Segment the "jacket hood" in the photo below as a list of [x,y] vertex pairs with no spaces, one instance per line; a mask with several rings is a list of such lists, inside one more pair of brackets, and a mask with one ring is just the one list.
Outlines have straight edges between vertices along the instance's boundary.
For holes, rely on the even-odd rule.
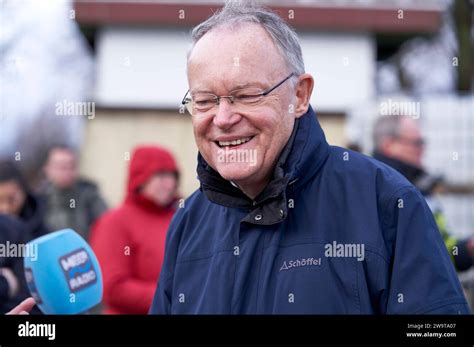
[[[292,189],[297,189],[303,185],[315,175],[329,156],[329,147],[322,129],[311,106],[308,110],[301,118],[296,119],[293,131],[278,160],[272,179],[261,193],[253,200],[248,197],[239,189],[234,186],[208,165],[200,153],[198,155],[198,165],[197,170],[202,190],[211,201],[227,207],[248,208],[254,209],[243,221],[255,224],[269,225],[280,222],[286,218],[287,208],[286,190],[290,185]],[[258,215],[266,215],[265,220],[254,217]]]
[[138,189],[145,183],[155,174],[159,172],[174,172],[179,179],[179,171],[175,161],[171,153],[166,149],[156,146],[139,146],[134,149],[129,168],[127,188],[127,200],[135,198],[139,196]]

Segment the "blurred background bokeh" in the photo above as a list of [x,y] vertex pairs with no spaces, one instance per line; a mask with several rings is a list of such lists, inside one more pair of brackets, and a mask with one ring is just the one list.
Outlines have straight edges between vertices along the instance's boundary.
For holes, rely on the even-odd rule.
[[[198,187],[195,170],[197,150],[194,141],[190,117],[179,104],[187,89],[185,66],[191,28],[208,17],[222,5],[222,1],[45,1],[1,0],[0,8],[0,159],[16,160],[32,185],[41,181],[41,170],[48,148],[55,143],[65,143],[80,151],[80,173],[96,182],[109,205],[114,207],[124,198],[126,174],[132,148],[138,144],[158,144],[172,150],[181,169],[181,193],[186,197]],[[372,152],[372,125],[386,108],[406,108],[420,123],[426,144],[423,165],[430,172],[444,176],[444,189],[439,197],[451,232],[458,237],[474,236],[474,107],[473,0],[314,0],[286,1],[265,1],[295,28],[300,36],[306,68],[315,78],[315,87],[311,102],[331,144],[350,147],[368,154]]]

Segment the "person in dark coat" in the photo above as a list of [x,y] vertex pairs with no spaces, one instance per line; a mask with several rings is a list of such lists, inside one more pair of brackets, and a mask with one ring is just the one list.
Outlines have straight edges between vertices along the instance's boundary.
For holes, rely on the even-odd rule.
[[45,222],[48,228],[52,230],[58,230],[66,228],[71,228],[88,240],[91,227],[94,223],[107,209],[107,204],[101,195],[98,187],[94,182],[79,175],[78,160],[78,154],[74,149],[65,145],[54,145],[49,149],[47,159],[44,168],[46,179],[39,189],[46,202],[46,211]]
[[[329,145],[309,103],[314,83],[312,76],[305,73],[301,49],[295,32],[273,12],[246,2],[228,2],[223,9],[193,29],[193,45],[188,57],[187,69],[189,89],[182,102],[191,113],[195,139],[199,150],[197,172],[201,186],[177,210],[168,230],[163,265],[151,308],[150,314],[467,314],[469,310],[455,271],[429,208],[420,192],[400,174],[383,163],[349,150]],[[29,306],[25,302],[13,311],[27,310]]]
[[419,125],[416,120],[403,116],[392,116],[388,117],[380,117],[375,124],[373,133],[374,141],[374,150],[373,157],[395,169],[407,178],[413,185],[417,187],[426,199],[434,216],[437,225],[453,262],[458,271],[465,271],[471,268],[474,264],[474,237],[470,237],[462,239],[453,236],[448,229],[444,213],[436,196],[438,190],[443,189],[444,182],[442,176],[431,175],[423,168],[422,159],[424,152],[424,142]]
[[[29,296],[29,292],[25,280],[23,268],[23,254],[19,251],[25,243],[25,226],[21,221],[14,217],[0,213],[0,315],[9,311]],[[35,309],[33,313],[39,313],[39,309]]]
[[[47,234],[49,231],[44,224],[45,205],[43,200],[30,191],[23,177],[15,164],[9,161],[2,161],[0,164],[0,245],[7,249],[7,245],[14,245],[18,246],[25,245],[28,241]],[[3,313],[8,311],[23,300],[30,296],[25,279],[23,269],[23,254],[18,254],[14,257],[0,257],[0,275],[0,295],[0,309]],[[31,314],[41,314],[40,309],[37,306],[30,308]],[[10,291],[14,287],[18,289],[6,296],[7,283]]]
[[420,192],[397,171],[373,159],[343,148],[329,145],[309,103],[314,83],[311,75],[305,73],[301,49],[295,32],[277,15],[259,6],[241,2],[228,2],[223,9],[193,29],[193,44],[188,56],[187,70],[189,89],[182,102],[191,114],[195,139],[199,150],[197,170],[200,186],[176,213],[168,231],[164,263],[150,313],[155,314],[466,314],[470,312],[455,271],[429,208]]
[[14,218],[7,215],[0,214],[0,246],[2,250],[0,253],[0,313],[2,314],[8,312],[15,306],[21,302],[16,300],[19,291],[21,286],[21,281],[23,277],[22,268],[22,257],[11,257],[6,254],[2,254],[7,252],[9,244],[17,245],[23,242],[24,231],[22,226],[19,221]]
[[11,215],[17,217],[24,223],[26,231],[25,234],[25,240],[28,241],[46,234],[50,231],[44,224],[45,212],[45,201],[31,192],[22,175],[14,163],[10,161],[4,161],[0,163],[0,213]]

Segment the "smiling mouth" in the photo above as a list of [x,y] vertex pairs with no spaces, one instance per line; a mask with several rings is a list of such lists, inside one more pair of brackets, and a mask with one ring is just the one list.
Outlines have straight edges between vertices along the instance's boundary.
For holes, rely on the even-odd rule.
[[224,148],[228,147],[229,148],[238,146],[246,143],[253,139],[254,136],[248,136],[250,137],[245,137],[238,139],[237,139],[230,141],[215,141],[215,142],[220,148]]

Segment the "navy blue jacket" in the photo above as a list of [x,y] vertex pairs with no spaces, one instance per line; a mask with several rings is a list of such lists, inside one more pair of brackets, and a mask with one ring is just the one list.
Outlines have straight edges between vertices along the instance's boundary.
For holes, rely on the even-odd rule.
[[296,123],[292,134],[278,161],[272,180],[254,202],[217,173],[199,156],[198,172],[201,188],[185,201],[185,207],[178,210],[168,230],[164,262],[150,314],[463,314],[469,313],[458,279],[431,213],[421,194],[401,175],[384,164],[358,153],[329,145],[311,107]]

